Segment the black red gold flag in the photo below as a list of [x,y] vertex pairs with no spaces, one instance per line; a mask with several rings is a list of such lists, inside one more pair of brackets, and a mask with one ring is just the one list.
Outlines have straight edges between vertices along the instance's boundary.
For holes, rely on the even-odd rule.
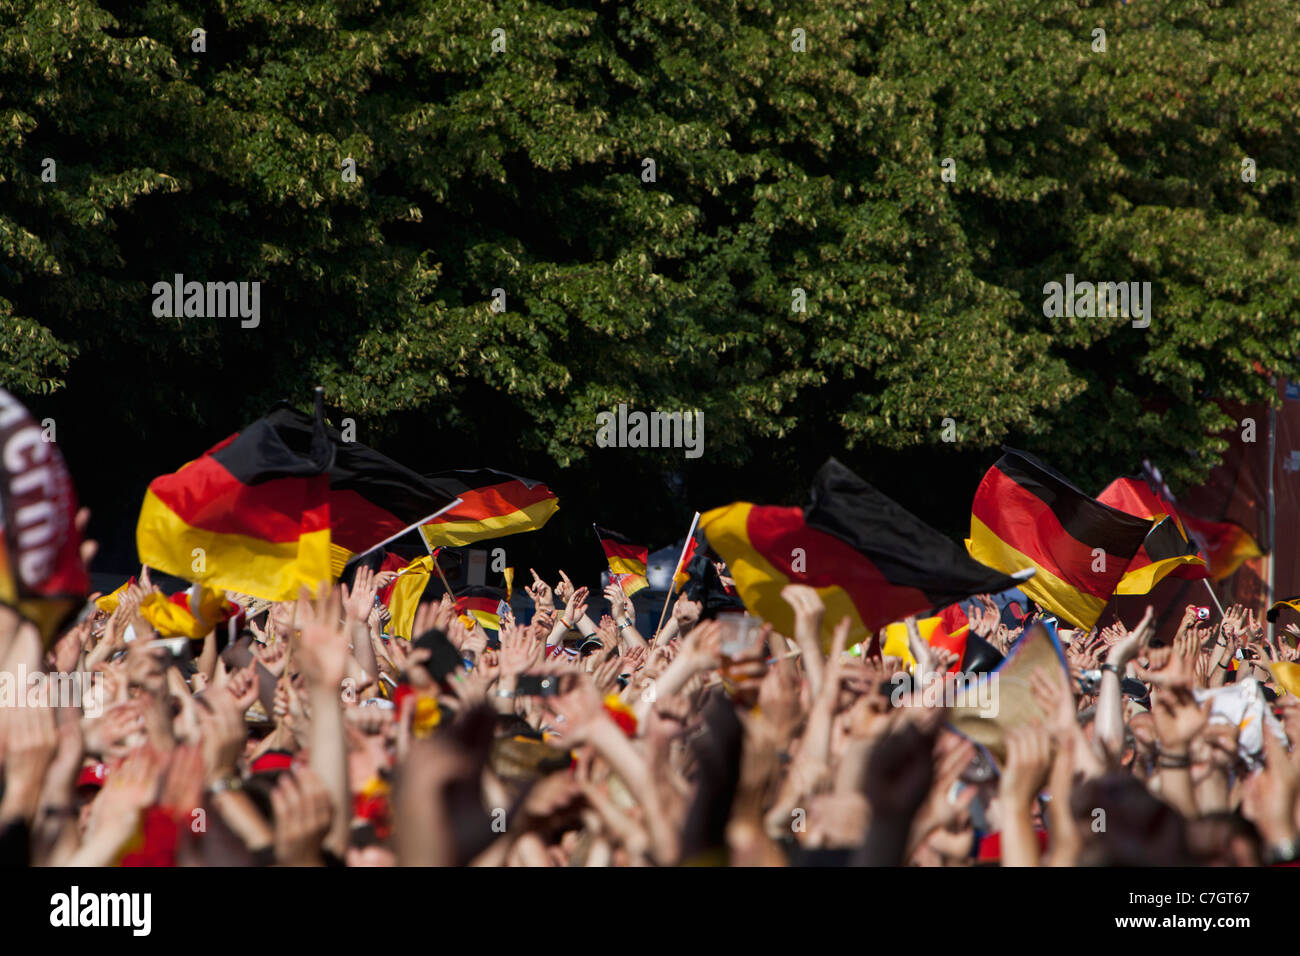
[[793,611],[780,594],[785,585],[796,582],[817,588],[827,609],[823,622],[822,643],[828,646],[835,627],[844,616],[851,620],[850,643],[860,642],[888,623],[980,593],[993,593],[1016,586],[1022,578],[988,568],[967,555],[961,547],[904,509],[833,458],[817,472],[808,508],[763,506],[740,501],[705,513],[699,523],[710,547],[723,558],[746,607],[785,635],[793,634]]
[[1038,604],[1077,626],[1088,629],[1095,623],[1154,524],[1151,520],[1131,515],[1091,498],[1033,456],[1005,447],[1003,457],[987,472],[975,494],[967,549],[973,558],[1005,572],[1032,566],[1037,572],[1032,579],[1021,585],[1021,590]]
[[1126,477],[1112,481],[1096,500],[1134,516],[1156,521],[1117,586],[1115,594],[1145,595],[1165,576],[1188,579],[1207,578],[1206,562],[1199,556],[1197,548],[1188,538],[1177,509],[1159,497],[1143,479]]
[[500,607],[505,599],[504,589],[484,586],[472,586],[461,590],[455,599],[456,612],[463,618],[471,618],[486,630],[500,630]]
[[336,579],[349,559],[378,547],[429,520],[456,501],[425,478],[365,445],[344,439],[324,423],[319,398],[316,418],[280,402],[269,414],[171,474],[154,480],[147,491],[137,530],[137,546],[144,564],[197,583],[271,600],[292,600],[304,584],[314,591],[320,582]]
[[648,557],[648,547],[634,543],[631,539],[616,532],[593,525],[607,558],[612,579],[621,586],[625,594],[630,596],[648,586],[646,576]]
[[444,512],[420,528],[420,532],[429,546],[461,547],[475,542],[541,529],[559,507],[558,497],[543,483],[490,469],[445,471],[426,477],[447,497],[460,499],[460,503]]
[[310,418],[304,435],[300,413],[286,407],[278,408],[171,474],[157,478],[148,487],[137,526],[137,548],[143,564],[216,590],[225,589],[273,601],[294,599],[303,585],[314,591],[322,581],[330,580],[330,471],[336,455],[322,421],[314,427]]

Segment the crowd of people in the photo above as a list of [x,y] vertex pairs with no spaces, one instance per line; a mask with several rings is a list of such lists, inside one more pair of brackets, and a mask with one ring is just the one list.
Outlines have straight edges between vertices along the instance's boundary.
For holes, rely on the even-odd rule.
[[[419,606],[411,642],[394,635],[379,595],[392,576],[361,567],[345,582],[278,604],[243,598],[239,629],[219,626],[187,648],[158,639],[139,608],[155,588],[146,571],[115,595],[111,612],[99,601],[45,650],[34,628],[8,608],[0,609],[0,672],[33,676],[0,707],[0,860],[9,865],[648,866],[1284,864],[1296,859],[1300,798],[1300,702],[1276,683],[1271,663],[1297,660],[1297,627],[1280,628],[1273,640],[1254,613],[1236,605],[1209,622],[1189,607],[1171,644],[1154,647],[1155,620],[1057,634],[1067,667],[1035,670],[1030,680],[1041,718],[1008,729],[999,758],[950,728],[946,707],[921,693],[925,678],[961,669],[952,652],[913,641],[910,660],[883,654],[879,639],[847,648],[847,620],[822,644],[825,609],[817,591],[797,584],[784,590],[796,622],[791,635],[756,620],[757,639],[740,646],[727,639],[735,620],[683,592],[658,633],[641,634],[630,602],[616,584],[599,591],[531,575],[531,613],[504,615],[497,633],[458,613],[450,596]],[[1255,680],[1268,728],[1222,720],[1205,691]],[[971,633],[1009,656],[1028,632],[1007,623],[989,597],[979,597],[969,613]],[[80,675],[81,700],[69,704],[53,692],[59,675]],[[726,567],[713,569],[729,589]]]

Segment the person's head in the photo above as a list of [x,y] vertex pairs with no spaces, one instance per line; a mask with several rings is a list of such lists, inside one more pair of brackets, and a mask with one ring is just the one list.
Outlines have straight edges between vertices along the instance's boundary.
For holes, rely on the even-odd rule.
[[1258,866],[1262,864],[1262,842],[1257,828],[1238,813],[1215,812],[1190,821],[1187,826],[1189,847],[1198,865],[1207,866],[1231,866],[1235,867]]
[[1083,843],[1079,864],[1095,866],[1184,866],[1193,862],[1188,845],[1185,821],[1177,811],[1153,795],[1143,783],[1129,773],[1113,773],[1082,783],[1074,792],[1071,799],[1071,809]]

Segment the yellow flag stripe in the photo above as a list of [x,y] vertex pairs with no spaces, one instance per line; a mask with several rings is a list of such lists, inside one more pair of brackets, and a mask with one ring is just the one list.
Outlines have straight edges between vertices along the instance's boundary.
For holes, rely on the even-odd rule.
[[421,526],[419,530],[429,546],[461,547],[479,541],[535,530],[543,526],[550,517],[558,508],[558,498],[549,498],[508,514],[481,519],[435,522]]
[[212,532],[195,528],[182,520],[151,493],[147,491],[137,532],[137,549],[143,563],[158,570],[214,589],[232,591],[272,601],[297,599],[299,588],[305,585],[314,593],[321,583],[333,580],[330,569],[330,535],[328,529],[307,533],[295,541],[277,543],[250,536]]
[[[725,560],[745,607],[753,614],[772,624],[777,633],[790,638],[794,633],[794,617],[792,608],[781,596],[781,590],[792,580],[776,568],[750,544],[747,531],[748,520],[753,504],[741,502],[708,511],[699,519],[710,546]],[[816,588],[826,607],[821,634],[823,649],[829,651],[835,626],[846,616],[851,623],[847,646],[864,641],[871,636],[847,592],[837,586]]]
[[1092,627],[1103,611],[1107,602],[1080,591],[1001,539],[977,518],[971,515],[971,537],[964,542],[972,558],[1009,574],[1032,566],[1038,570],[1032,578],[1019,584],[1019,589],[1043,607],[1069,622],[1086,629]]

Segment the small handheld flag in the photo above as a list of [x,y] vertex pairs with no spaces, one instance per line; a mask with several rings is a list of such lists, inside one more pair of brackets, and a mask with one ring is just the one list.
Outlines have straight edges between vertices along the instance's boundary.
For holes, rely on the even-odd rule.
[[648,547],[634,543],[628,538],[618,533],[592,524],[607,558],[611,576],[629,597],[648,586],[646,575],[648,556]]

